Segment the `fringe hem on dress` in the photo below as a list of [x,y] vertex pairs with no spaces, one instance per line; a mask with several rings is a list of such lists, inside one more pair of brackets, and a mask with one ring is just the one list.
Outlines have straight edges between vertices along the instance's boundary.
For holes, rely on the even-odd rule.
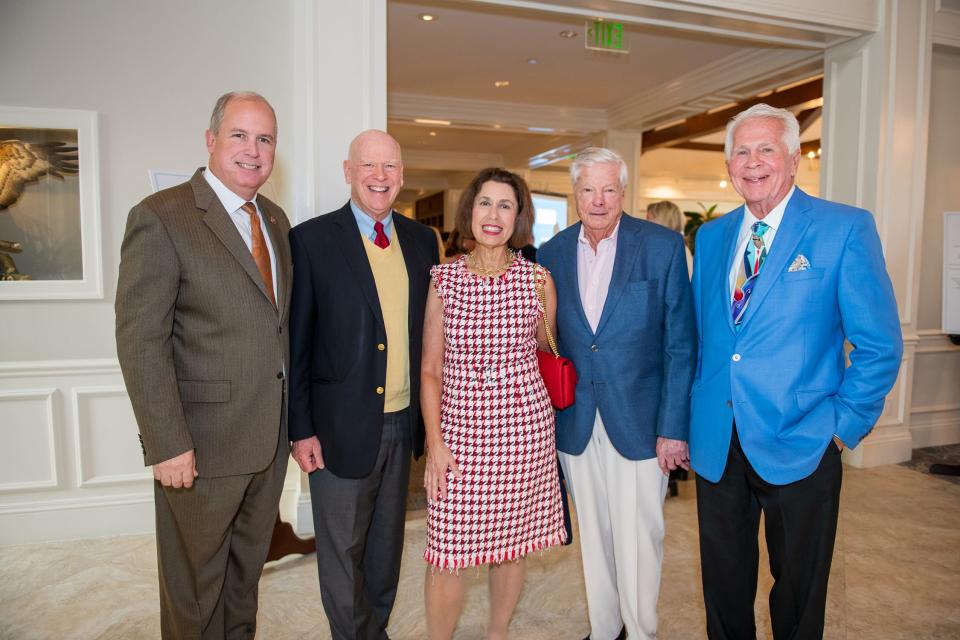
[[478,554],[467,556],[460,556],[438,553],[428,548],[424,552],[424,560],[428,563],[441,570],[448,570],[453,572],[472,567],[478,567],[485,564],[497,564],[513,561],[532,553],[545,550],[550,547],[561,544],[566,541],[566,532],[563,528],[558,532],[530,542],[524,545],[516,546],[485,554]]

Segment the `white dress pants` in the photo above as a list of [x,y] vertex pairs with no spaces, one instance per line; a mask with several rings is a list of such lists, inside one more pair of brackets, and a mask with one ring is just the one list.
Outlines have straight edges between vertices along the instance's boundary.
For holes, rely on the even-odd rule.
[[613,640],[624,625],[630,640],[656,639],[658,598],[664,535],[663,505],[669,477],[662,473],[655,458],[637,461],[628,460],[618,453],[609,440],[598,411],[592,435],[584,452],[579,455],[559,454],[569,492],[573,498],[577,517],[592,640]]

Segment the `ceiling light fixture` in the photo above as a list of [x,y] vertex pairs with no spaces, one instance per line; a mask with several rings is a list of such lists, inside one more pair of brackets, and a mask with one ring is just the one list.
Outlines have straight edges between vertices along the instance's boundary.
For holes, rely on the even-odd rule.
[[504,88],[509,86],[511,81],[505,80],[494,81],[494,86],[497,88]]
[[815,151],[812,150],[808,152],[807,156],[809,159],[813,159],[817,157],[817,155]]
[[502,128],[502,124],[499,123],[495,123],[492,125],[494,129],[498,129]]
[[436,125],[447,126],[451,125],[451,121],[447,120],[432,119],[422,118],[417,118],[412,121],[419,124],[429,124]]
[[419,14],[418,17],[421,21],[429,22],[437,20],[437,16],[433,14],[423,13],[425,14]]
[[721,180],[719,183],[719,187],[722,188],[726,188],[728,184],[726,180]]
[[534,65],[538,64],[538,60],[535,58],[531,58],[527,59],[527,61],[528,64]]
[[437,136],[437,132],[433,131],[430,131],[428,136],[435,137]]
[[572,30],[564,30],[559,33],[560,37],[567,39],[571,39],[577,37],[577,32]]

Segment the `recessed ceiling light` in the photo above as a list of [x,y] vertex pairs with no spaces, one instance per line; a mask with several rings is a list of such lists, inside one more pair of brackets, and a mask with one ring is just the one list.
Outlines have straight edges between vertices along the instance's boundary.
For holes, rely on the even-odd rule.
[[430,131],[428,136],[435,137],[437,136],[437,132],[433,131]]
[[811,150],[811,151],[808,152],[807,156],[809,159],[813,159],[817,157],[816,152]]
[[414,122],[420,124],[429,124],[447,126],[451,125],[451,121],[447,120],[443,120],[422,118],[414,119]]
[[510,81],[506,80],[500,80],[494,82],[494,86],[497,88],[502,88],[507,87],[510,85]]
[[437,20],[437,16],[433,14],[424,13],[418,15],[418,18],[423,21],[428,22]]
[[560,37],[567,39],[571,39],[577,36],[577,32],[572,30],[564,30],[559,33]]
[[527,63],[533,65],[538,64],[538,60],[535,58],[529,58],[528,60],[527,58]]
[[492,125],[494,129],[498,129],[502,128],[502,124],[499,123],[495,123]]
[[719,183],[719,187],[722,188],[726,188],[728,183],[727,182],[726,180],[721,180]]

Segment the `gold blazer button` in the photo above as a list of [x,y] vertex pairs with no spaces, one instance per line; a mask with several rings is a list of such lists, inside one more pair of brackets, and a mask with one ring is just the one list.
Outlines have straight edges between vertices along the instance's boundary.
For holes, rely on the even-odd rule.
[[383,343],[379,343],[376,348],[380,351],[384,351],[385,350],[385,346]]
[[381,396],[384,392],[384,387],[380,386],[379,385],[376,389],[376,393]]

